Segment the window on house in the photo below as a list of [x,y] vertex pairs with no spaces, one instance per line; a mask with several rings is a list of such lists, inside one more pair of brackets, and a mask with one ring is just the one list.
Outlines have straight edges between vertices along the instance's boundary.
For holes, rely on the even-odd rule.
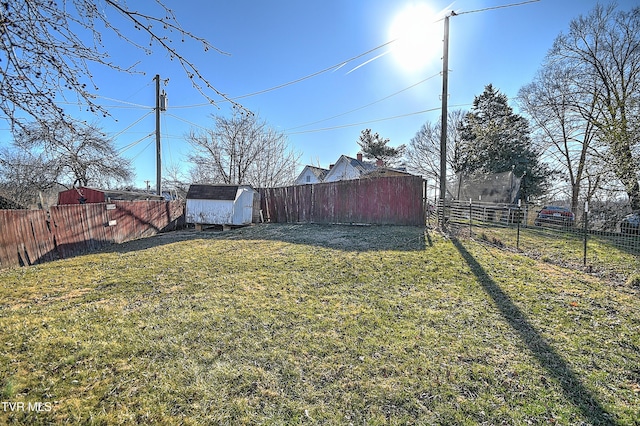
[[311,179],[311,178],[308,174],[306,177],[306,182],[309,183]]

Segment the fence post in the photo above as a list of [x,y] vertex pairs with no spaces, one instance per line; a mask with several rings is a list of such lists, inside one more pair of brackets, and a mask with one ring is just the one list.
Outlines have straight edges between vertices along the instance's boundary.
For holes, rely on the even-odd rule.
[[586,268],[587,258],[587,246],[588,224],[588,218],[589,208],[588,201],[585,201],[584,208],[584,224],[583,235],[584,233],[583,240],[583,266],[585,266]]
[[471,238],[472,234],[472,200],[470,197],[469,202],[469,235]]
[[516,246],[517,250],[519,250],[520,230],[520,223],[522,219],[521,216],[521,199],[518,199],[518,209],[516,221],[517,221],[517,239]]

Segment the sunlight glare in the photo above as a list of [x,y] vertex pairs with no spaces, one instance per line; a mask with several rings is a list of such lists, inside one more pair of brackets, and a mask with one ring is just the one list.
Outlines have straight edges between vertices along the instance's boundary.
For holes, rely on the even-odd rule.
[[400,67],[406,71],[411,72],[420,71],[435,60],[439,60],[442,53],[443,26],[436,22],[439,18],[426,3],[413,3],[400,10],[393,20],[389,29],[389,38],[396,41],[392,47],[392,53]]

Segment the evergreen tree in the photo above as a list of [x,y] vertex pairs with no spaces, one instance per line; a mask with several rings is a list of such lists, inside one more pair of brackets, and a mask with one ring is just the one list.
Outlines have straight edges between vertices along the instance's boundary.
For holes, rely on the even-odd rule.
[[483,93],[475,98],[472,109],[465,117],[460,128],[461,140],[461,146],[454,161],[455,172],[467,174],[479,173],[484,174],[495,174],[512,171],[516,177],[525,176],[523,186],[523,197],[541,195],[544,191],[551,173],[548,167],[540,162],[539,155],[533,147],[530,137],[530,131],[528,121],[523,117],[514,113],[508,102],[507,97],[489,84],[485,89]]
[[391,140],[381,137],[378,133],[372,134],[371,129],[366,129],[361,132],[358,143],[365,158],[380,160],[386,165],[390,165],[396,159],[403,155],[405,148],[405,144],[395,148],[386,145]]

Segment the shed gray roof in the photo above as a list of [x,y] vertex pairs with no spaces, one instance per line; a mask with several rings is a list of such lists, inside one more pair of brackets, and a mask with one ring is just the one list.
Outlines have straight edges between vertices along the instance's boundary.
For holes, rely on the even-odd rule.
[[237,192],[239,187],[245,187],[250,188],[249,186],[243,185],[218,185],[194,184],[189,187],[186,199],[220,200],[235,200]]
[[187,195],[187,199],[223,200],[235,200],[238,187],[237,185],[190,185]]

